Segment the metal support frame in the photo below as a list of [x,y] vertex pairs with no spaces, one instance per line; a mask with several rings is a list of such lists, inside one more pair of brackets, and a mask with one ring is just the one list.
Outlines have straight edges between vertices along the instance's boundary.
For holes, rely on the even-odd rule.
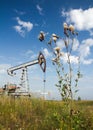
[[27,71],[27,68],[23,68],[22,70],[22,74],[20,79],[21,81],[20,85],[21,87],[21,91],[28,92],[29,92],[29,83]]

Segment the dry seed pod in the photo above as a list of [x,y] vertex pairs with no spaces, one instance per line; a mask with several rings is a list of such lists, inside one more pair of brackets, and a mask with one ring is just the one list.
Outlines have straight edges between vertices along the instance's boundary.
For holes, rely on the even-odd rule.
[[73,35],[75,30],[75,29],[73,25],[69,25],[69,29],[68,27],[69,31],[71,31]]
[[54,48],[57,53],[60,53],[60,47],[56,47]]
[[73,32],[75,30],[74,26],[70,24],[68,29]]
[[44,40],[45,36],[44,32],[42,31],[41,31],[38,37],[39,40],[42,41]]
[[55,43],[59,38],[60,37],[55,34],[52,34],[52,38],[54,41]]
[[63,26],[65,30],[68,30],[68,26],[67,23],[64,23]]
[[64,23],[63,26],[64,30],[64,34],[68,37],[69,36],[68,33],[68,27],[67,23]]
[[57,58],[53,58],[52,60],[53,62],[57,62]]
[[64,53],[62,52],[60,52],[60,56],[64,56]]

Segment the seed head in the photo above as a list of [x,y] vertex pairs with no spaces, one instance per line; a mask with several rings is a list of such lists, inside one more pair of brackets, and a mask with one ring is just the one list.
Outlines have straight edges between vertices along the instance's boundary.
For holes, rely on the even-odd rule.
[[55,34],[52,34],[52,38],[54,41],[55,43],[59,38],[60,37]]
[[45,36],[44,32],[42,31],[40,31],[40,33],[38,37],[39,40],[42,41],[44,40]]

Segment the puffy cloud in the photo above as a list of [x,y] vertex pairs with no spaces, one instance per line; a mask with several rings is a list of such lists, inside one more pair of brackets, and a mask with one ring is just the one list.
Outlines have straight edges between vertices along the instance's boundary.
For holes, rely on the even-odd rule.
[[[72,55],[70,57],[70,62],[74,64],[78,64],[78,56]],[[62,59],[64,63],[67,63],[68,59],[67,53],[64,53],[64,56],[60,59]]]
[[65,46],[63,39],[59,39],[56,44],[57,44],[58,47],[60,47],[60,49],[63,49]]
[[51,55],[46,47],[45,49],[44,47],[43,51],[44,55],[46,58],[51,56]]
[[43,15],[42,11],[44,10],[40,7],[41,6],[37,4],[36,7],[39,12],[40,15]]
[[[87,57],[91,54],[91,50],[90,49],[93,45],[93,39],[91,38],[84,40],[81,42],[80,48],[79,46],[79,51],[81,59],[81,60],[83,63],[84,64],[89,64],[93,63],[93,59],[88,59]],[[87,58],[87,59],[86,60],[86,58]]]
[[70,59],[71,63],[78,64],[79,61],[78,60],[79,57],[77,56],[70,56]]
[[[69,23],[73,23],[76,29],[80,31],[87,30],[85,31],[89,31],[90,35],[93,35],[93,16],[92,18],[93,12],[93,8],[89,8],[85,10],[81,9],[71,9],[71,10],[67,12],[63,9],[62,12],[61,11],[63,17],[66,17],[66,22]],[[91,47],[93,47],[93,39],[91,38],[87,38],[89,39],[86,39],[80,42],[82,43],[79,45],[79,41],[75,39],[74,43],[75,43],[73,46],[73,51],[78,51],[80,55],[81,62],[84,64],[91,64],[93,63],[93,59],[89,58],[90,55],[91,57]]]
[[64,8],[63,10],[62,8],[61,15],[64,17],[68,16],[68,12],[66,12]]
[[30,22],[27,22],[23,21],[18,17],[16,18],[18,25],[17,25],[13,27],[23,38],[25,36],[26,32],[30,32],[32,30],[33,26],[34,25]]
[[26,35],[25,34],[25,32],[26,31],[22,30],[22,27],[18,25],[17,25],[15,26],[14,27],[14,28],[16,31],[17,32],[22,36]]
[[19,25],[25,28],[25,30],[26,28],[28,32],[33,28],[33,24],[29,22],[26,22],[22,21],[18,16],[16,19]]
[[[87,39],[86,39],[81,42],[81,45],[77,39],[73,39],[75,40],[73,46],[73,51],[77,52],[78,54],[78,56],[74,55],[71,55],[70,58],[71,63],[78,64],[78,57],[79,55],[82,64],[84,64],[88,65],[93,63],[93,57],[92,59],[88,57],[91,55],[91,47],[93,47],[93,39],[91,38]],[[66,63],[68,59],[67,53],[64,53],[64,56],[62,58],[63,62]]]
[[[74,38],[76,39],[72,39],[74,40],[73,43],[73,48],[72,48],[74,52],[75,50],[74,56],[73,54],[72,56],[71,54],[70,59],[71,63],[77,64],[78,62],[78,57],[79,55],[82,63],[83,64],[87,64],[85,65],[92,64],[93,63],[93,59],[90,59],[89,57],[91,54],[91,48],[93,45],[93,39],[92,38],[86,39],[81,42],[81,45],[78,40],[79,39]],[[61,48],[61,50],[64,50],[65,47],[64,42],[63,40],[58,40],[57,42],[57,46]],[[68,58],[67,53],[65,52],[63,57],[62,58],[62,59],[64,63],[67,62]],[[70,38],[69,40],[69,44],[72,42]],[[78,56],[75,55],[77,52],[78,54]]]
[[72,47],[73,51],[79,50],[78,49],[80,43],[79,43],[78,39],[75,38],[73,42],[73,49]]
[[[73,55],[70,55],[70,59],[71,63],[76,64],[78,64],[79,60],[78,62],[79,59],[78,59],[80,56],[81,63],[84,64],[88,65],[93,63],[93,59],[89,58],[89,57],[91,54],[91,47],[93,47],[93,39],[92,38],[86,39],[82,41],[81,40],[81,45],[78,40],[78,39],[75,38],[73,42],[73,48],[72,48],[74,52]],[[65,45],[64,46],[64,42],[61,38],[60,40],[58,40],[56,44],[57,44],[58,48],[59,46],[61,50],[64,51]],[[65,51],[63,55],[61,58],[62,59],[64,63],[66,63],[68,59],[67,53]],[[43,48],[43,52],[45,56],[46,57],[51,57],[51,53],[49,53],[49,51],[45,48],[44,50]],[[69,43],[70,44],[72,42],[70,38]]]
[[[73,51],[76,51],[77,50],[79,46],[79,42],[78,39],[74,38],[72,42],[71,38],[70,40],[69,38],[69,44],[71,44],[73,42],[73,49],[72,47]],[[64,41],[65,40],[61,39],[59,40],[58,40],[56,44],[57,44],[58,47],[60,47],[60,49],[64,49],[65,47]]]
[[88,65],[93,63],[93,59],[89,59],[85,60],[87,59],[82,59],[83,64]]
[[89,38],[90,39],[83,40],[81,45],[80,46],[79,50],[81,58],[82,57],[83,58],[87,57],[90,53],[90,47],[93,46],[93,39]]
[[66,21],[68,22],[72,22],[75,26],[76,29],[81,31],[82,30],[86,30],[91,31],[93,28],[93,8],[89,8],[85,10],[81,9],[72,9],[68,12],[64,12],[66,11],[62,10],[62,16],[66,16]]

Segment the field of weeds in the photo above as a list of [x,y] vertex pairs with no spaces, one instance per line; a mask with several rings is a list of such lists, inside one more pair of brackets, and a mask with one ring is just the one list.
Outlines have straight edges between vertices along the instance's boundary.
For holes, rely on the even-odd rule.
[[0,97],[0,130],[93,130],[93,101],[74,101],[73,104],[73,108],[71,112],[72,113],[69,113],[69,109],[67,105],[62,101],[47,101],[39,99],[33,99],[24,97],[20,98],[14,98],[16,99],[9,97]]

